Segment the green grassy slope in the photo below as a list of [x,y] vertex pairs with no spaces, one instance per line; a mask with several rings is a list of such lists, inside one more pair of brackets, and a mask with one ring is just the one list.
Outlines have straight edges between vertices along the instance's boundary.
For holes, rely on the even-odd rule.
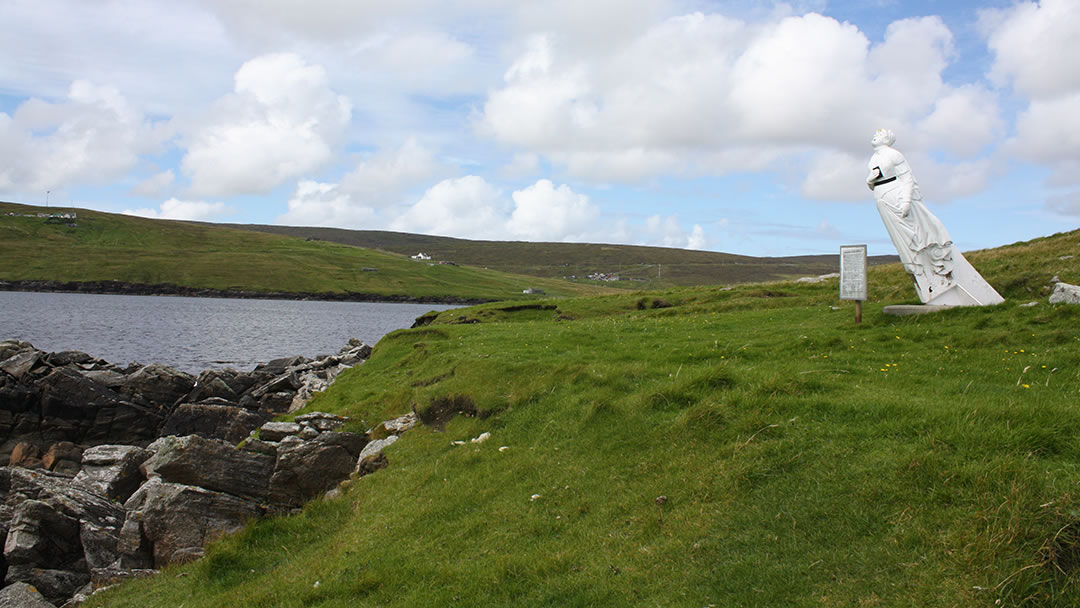
[[323,293],[355,292],[388,296],[404,295],[422,298],[454,297],[480,300],[519,297],[525,287],[541,288],[551,295],[569,295],[598,292],[593,287],[462,266],[436,265],[415,262],[404,256],[336,244],[193,223],[139,218],[79,209],[77,228],[45,223],[41,218],[6,215],[10,211],[20,214],[35,213],[44,209],[0,202],[0,280],[104,281],[111,280],[150,285],[172,284],[211,289]]
[[[610,285],[632,289],[755,282],[820,275],[838,271],[838,255],[814,255],[774,258],[760,258],[716,252],[654,247],[600,244],[475,241],[445,237],[378,231],[362,231],[326,228],[253,225],[230,225],[236,228],[317,239],[411,255],[423,251],[439,259],[455,260],[465,264],[509,272],[550,278],[585,277],[594,272],[614,273],[622,278],[635,280],[615,282]],[[895,261],[897,256],[876,256],[870,260],[872,264]]]
[[[710,606],[1080,606],[1080,306],[1049,306],[1043,289],[1052,275],[1080,284],[1080,231],[967,256],[1008,299],[1004,305],[901,318],[883,315],[883,304],[913,301],[913,291],[898,265],[872,269],[864,323],[854,324],[854,305],[836,301],[837,282],[687,289],[519,304],[498,303],[440,313],[425,327],[395,332],[379,342],[370,361],[348,372],[309,408],[347,414],[355,431],[414,408],[426,414],[463,411],[443,428],[418,427],[387,450],[390,467],[352,483],[340,498],[312,503],[301,515],[260,523],[213,546],[204,560],[105,592],[90,606]],[[467,442],[484,431],[493,435],[485,444]]]

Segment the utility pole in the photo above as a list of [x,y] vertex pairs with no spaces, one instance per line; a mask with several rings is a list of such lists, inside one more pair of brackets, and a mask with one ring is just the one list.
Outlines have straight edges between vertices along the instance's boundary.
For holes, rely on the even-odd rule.
[[49,206],[49,195],[51,191],[49,190],[47,190],[46,201],[46,206],[47,210]]

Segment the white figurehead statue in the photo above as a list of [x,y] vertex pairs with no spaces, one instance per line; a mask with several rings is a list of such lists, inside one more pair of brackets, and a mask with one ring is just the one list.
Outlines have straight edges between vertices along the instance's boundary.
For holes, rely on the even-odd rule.
[[880,129],[873,136],[871,142],[875,151],[868,164],[867,185],[874,194],[877,208],[906,271],[913,277],[920,299],[924,304],[953,306],[996,304],[1005,301],[971,266],[954,246],[951,237],[942,223],[924,205],[919,187],[904,156],[892,146],[896,137],[890,129]]

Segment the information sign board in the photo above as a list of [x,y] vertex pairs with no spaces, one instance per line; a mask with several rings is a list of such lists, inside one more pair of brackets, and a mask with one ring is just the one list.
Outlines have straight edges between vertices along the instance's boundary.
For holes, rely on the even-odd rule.
[[840,299],[863,301],[867,300],[867,245],[853,245],[851,246],[842,246],[840,256]]

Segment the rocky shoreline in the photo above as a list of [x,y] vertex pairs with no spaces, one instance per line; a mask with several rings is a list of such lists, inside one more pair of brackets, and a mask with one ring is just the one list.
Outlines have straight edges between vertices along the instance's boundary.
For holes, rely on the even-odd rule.
[[0,280],[0,291],[101,294],[108,295],[140,295],[246,299],[295,300],[389,303],[402,303],[464,305],[482,304],[493,300],[446,296],[431,297],[350,292],[339,293],[327,292],[266,292],[247,290],[223,290],[208,288],[200,288],[171,284],[142,284],[117,281],[59,281],[37,280]]
[[151,574],[166,565],[199,558],[206,543],[242,528],[250,520],[294,511],[310,500],[387,464],[381,450],[418,422],[414,414],[386,422],[364,433],[342,431],[349,419],[317,411],[296,417],[294,422],[268,422],[273,417],[302,408],[313,393],[323,390],[343,371],[366,360],[372,348],[354,338],[337,354],[313,360],[295,356],[262,364],[250,372],[208,370],[196,377],[161,365],[119,367],[76,350],[49,354],[18,340],[0,341],[0,440],[0,523],[0,534],[6,539],[0,562],[0,606],[76,606],[94,590],[127,579]]

